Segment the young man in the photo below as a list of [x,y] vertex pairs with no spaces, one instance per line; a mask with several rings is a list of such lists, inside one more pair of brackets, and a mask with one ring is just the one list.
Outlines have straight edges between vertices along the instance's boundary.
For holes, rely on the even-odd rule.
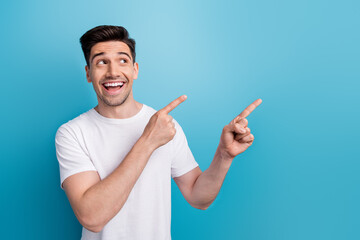
[[132,240],[157,239],[171,239],[170,231],[171,211],[171,176],[177,184],[186,200],[195,208],[207,209],[216,197],[234,157],[244,151],[253,143],[254,137],[247,126],[246,117],[262,102],[259,98],[227,125],[223,129],[219,145],[210,167],[202,173],[189,148],[181,126],[168,114],[187,98],[184,94],[159,111],[134,100],[132,90],[133,81],[137,78],[139,67],[135,60],[135,41],[129,37],[126,29],[118,26],[98,26],[85,33],[80,40],[87,64],[85,68],[88,82],[92,83],[98,99],[98,105],[94,108],[61,126],[56,133],[56,152],[60,167],[61,187],[65,190],[76,217],[83,226],[82,239],[123,239]]

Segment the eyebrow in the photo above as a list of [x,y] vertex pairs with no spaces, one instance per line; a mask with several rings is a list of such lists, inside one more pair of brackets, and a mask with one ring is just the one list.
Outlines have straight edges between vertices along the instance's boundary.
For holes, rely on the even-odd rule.
[[[103,55],[105,55],[105,52],[101,52],[96,54],[92,57],[91,62],[93,61],[95,57]],[[118,55],[123,55],[123,54],[129,57],[131,61],[131,59],[132,59],[128,53],[124,52],[118,52]]]

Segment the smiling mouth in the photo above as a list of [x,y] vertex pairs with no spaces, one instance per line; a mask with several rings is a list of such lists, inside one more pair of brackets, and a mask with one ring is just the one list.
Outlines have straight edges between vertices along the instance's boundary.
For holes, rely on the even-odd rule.
[[101,84],[108,90],[117,90],[123,87],[124,83],[125,82],[116,82],[112,83],[107,83]]
[[123,90],[121,90],[126,84],[126,82],[122,81],[118,81],[120,82],[107,82],[102,84],[102,85],[108,94],[112,95],[120,93]]

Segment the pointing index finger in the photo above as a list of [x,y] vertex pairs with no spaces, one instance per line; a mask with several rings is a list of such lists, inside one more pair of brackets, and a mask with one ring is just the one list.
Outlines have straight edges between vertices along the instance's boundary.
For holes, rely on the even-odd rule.
[[185,95],[183,95],[174,100],[169,104],[159,111],[162,111],[166,113],[167,114],[176,108],[180,103],[184,102],[187,98],[187,96]]
[[258,99],[256,100],[242,111],[238,116],[238,117],[242,118],[246,118],[252,111],[262,103],[262,100],[260,99]]

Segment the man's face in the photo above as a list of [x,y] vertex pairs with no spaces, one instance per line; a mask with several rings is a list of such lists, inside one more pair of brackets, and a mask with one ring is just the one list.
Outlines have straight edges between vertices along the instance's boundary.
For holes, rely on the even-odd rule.
[[137,78],[138,72],[138,64],[133,62],[133,61],[129,47],[125,43],[118,41],[109,41],[105,42],[100,42],[94,45],[91,49],[89,63],[91,67],[85,66],[87,81],[92,83],[98,98],[99,103],[101,102],[109,106],[118,106],[124,103],[132,92],[132,88],[133,80]]

